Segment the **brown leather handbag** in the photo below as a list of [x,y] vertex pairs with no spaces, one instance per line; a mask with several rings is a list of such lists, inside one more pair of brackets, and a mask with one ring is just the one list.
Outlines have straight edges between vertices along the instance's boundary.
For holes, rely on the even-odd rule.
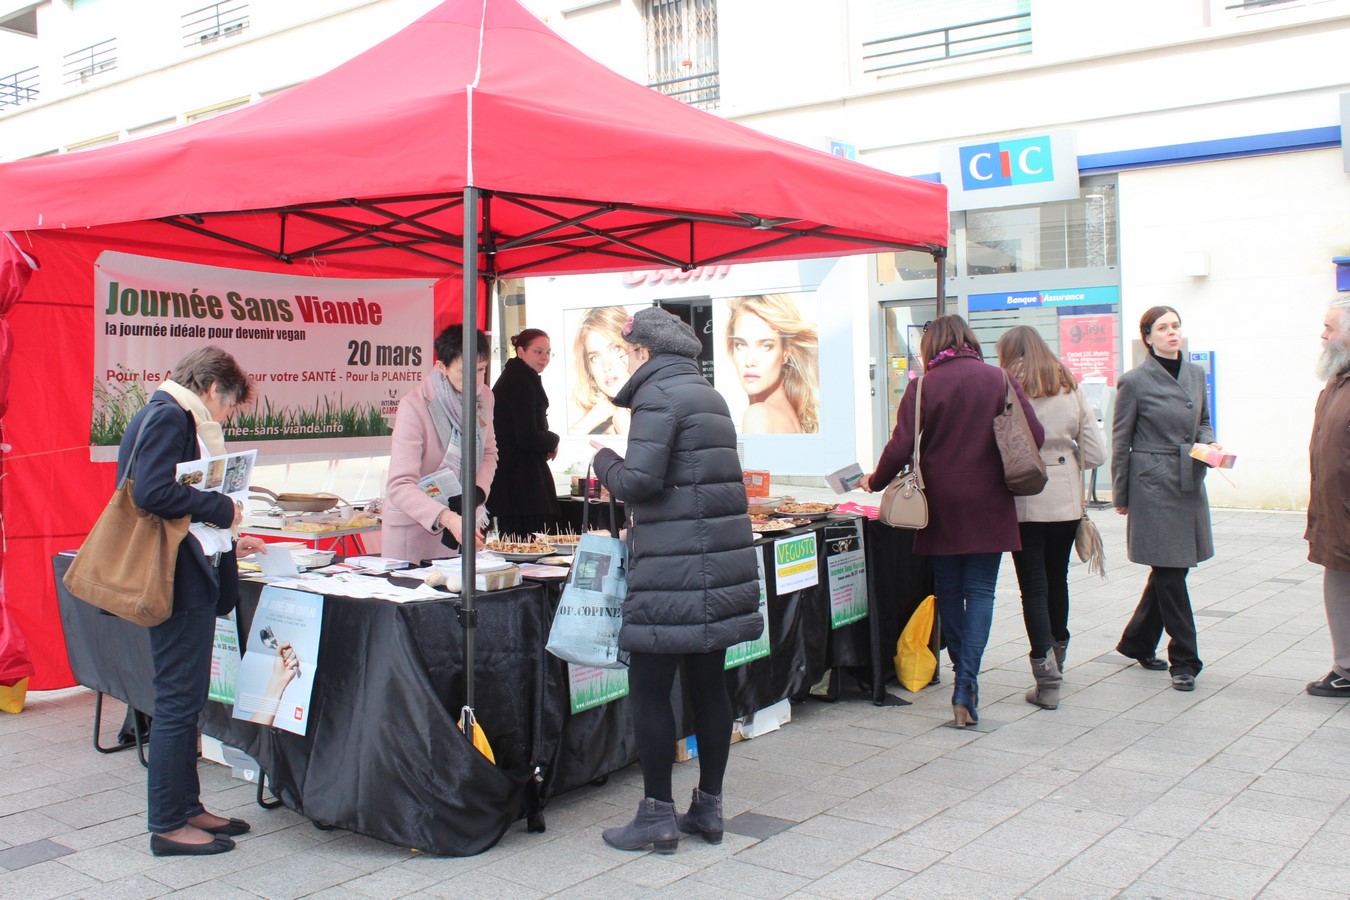
[[143,626],[158,625],[172,614],[175,566],[179,545],[189,530],[190,516],[167,520],[137,507],[133,499],[134,471],[140,445],[149,422],[162,407],[155,405],[142,420],[124,474],[104,511],[94,525],[63,578],[63,583],[72,595],[103,610]]
[[1011,385],[1007,370],[1001,370],[1005,384],[1004,408],[993,420],[994,435],[1003,464],[1006,485],[1015,496],[1029,496],[1041,493],[1048,481],[1048,472],[1032,433],[1024,411]]

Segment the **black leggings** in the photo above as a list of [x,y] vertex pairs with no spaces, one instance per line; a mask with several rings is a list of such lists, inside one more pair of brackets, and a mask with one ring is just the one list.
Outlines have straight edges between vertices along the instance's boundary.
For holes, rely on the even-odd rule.
[[1030,646],[1030,658],[1044,659],[1055,641],[1067,641],[1070,636],[1068,629],[1069,601],[1067,574],[1079,519],[1060,522],[1021,522],[1019,526],[1022,550],[1012,553],[1021,593],[1024,622]]
[[725,649],[709,653],[683,655],[631,653],[629,680],[634,726],[646,796],[664,802],[673,802],[671,782],[677,739],[671,696],[675,676],[683,665],[686,695],[693,709],[700,770],[699,789],[708,794],[720,795],[729,753],[732,722],[731,705],[725,677]]

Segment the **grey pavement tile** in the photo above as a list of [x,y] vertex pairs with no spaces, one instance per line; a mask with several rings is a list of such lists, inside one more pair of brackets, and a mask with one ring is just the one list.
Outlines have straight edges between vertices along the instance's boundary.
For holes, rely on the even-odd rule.
[[1028,900],[1109,900],[1117,895],[1117,889],[1077,879],[1062,873],[1056,874],[1036,884],[1022,896]]
[[1286,873],[1281,872],[1265,887],[1259,895],[1260,900],[1345,900],[1346,894],[1344,890],[1329,889],[1327,882],[1314,886],[1295,882],[1286,877]]
[[623,864],[631,854],[609,848],[597,841],[593,852],[567,846],[544,845],[527,853],[519,853],[498,861],[489,867],[492,874],[532,889],[543,891],[557,890],[586,880]]
[[0,872],[0,897],[28,900],[47,900],[97,887],[98,881],[82,873],[65,866],[58,860],[51,860],[12,871]]
[[992,877],[987,873],[960,867],[958,853],[903,882],[881,896],[888,898],[913,898],[917,900],[931,900],[936,897],[945,900],[970,900],[975,897],[984,900],[996,900],[1021,897],[1032,887],[1032,882],[1000,877]]
[[822,814],[806,820],[792,827],[794,833],[845,843],[860,848],[871,848],[897,837],[897,832],[892,829],[864,823],[827,814]]
[[24,790],[6,794],[0,794],[0,818],[14,813],[35,810],[46,812],[49,807],[75,799],[75,795],[58,786],[50,786],[31,790]]
[[146,816],[137,814],[105,822],[55,835],[55,839],[74,850],[86,850],[140,835],[144,841],[150,841],[146,833]]
[[860,854],[865,848],[855,847],[845,843],[787,831],[750,846],[735,855],[735,860],[811,879],[817,878],[832,871]]
[[390,865],[379,870],[341,883],[337,888],[349,896],[356,895],[384,900],[388,898],[401,897],[421,890],[437,883],[437,879],[430,875],[414,871],[412,867],[404,865]]
[[1243,900],[1257,896],[1278,871],[1278,867],[1269,867],[1227,859],[1222,861],[1192,853],[1184,845],[1155,864],[1143,877],[1143,881],[1182,890],[1202,888],[1205,893],[1233,900]]
[[1294,848],[1302,848],[1316,832],[1321,824],[1319,820],[1263,810],[1260,815],[1253,815],[1253,809],[1230,806],[1215,814],[1205,826],[1205,831],[1253,841],[1264,841]]
[[[657,890],[684,880],[704,866],[713,864],[714,857],[702,858],[701,865],[690,865],[690,855],[703,848],[695,847],[691,841],[682,841],[682,845],[675,855],[641,854],[599,876],[576,885],[572,890],[585,890],[599,880],[626,886],[630,897],[635,887],[647,890]],[[685,857],[681,862],[676,860],[680,857]]]
[[57,836],[69,830],[69,826],[44,814],[39,810],[31,810],[0,817],[0,840],[11,846]]
[[908,835],[902,835],[875,847],[862,855],[859,859],[912,872],[922,871],[948,856],[948,851],[932,847],[926,843],[917,841]]
[[276,859],[224,875],[220,880],[270,900],[290,900],[308,895],[343,883],[366,874],[359,869],[330,860],[319,859],[310,854],[305,854]]
[[1028,883],[1036,883],[1048,877],[1061,867],[1073,854],[1047,843],[1038,853],[1035,849],[1013,849],[1002,846],[991,834],[987,834],[956,851],[948,861],[963,868],[986,873],[993,878],[1002,879],[1009,878]]
[[763,840],[788,830],[802,820],[786,818],[756,811],[749,811],[724,820],[724,829],[734,834],[745,836],[758,840]]
[[13,846],[0,852],[0,870],[14,871],[54,859],[72,854],[72,849],[49,839],[41,839]]
[[[170,889],[142,874],[135,874],[100,884],[94,887],[84,888],[66,896],[83,900],[148,900],[159,897],[168,896],[172,893]],[[252,896],[226,887],[216,895],[223,900]],[[183,897],[182,893],[173,893],[174,897]]]
[[119,880],[129,876],[146,874],[160,866],[161,861],[127,842],[106,844],[84,849],[64,859],[63,864],[104,882]]
[[1055,801],[1097,811],[1125,815],[1138,813],[1167,791],[1170,785],[1166,779],[1125,770],[1112,770],[1103,766],[1083,773],[1078,778],[1062,787],[1052,795]]
[[1133,815],[1128,824],[1138,830],[1148,830],[1160,835],[1181,838],[1187,837],[1197,830],[1210,824],[1215,816],[1230,803],[1230,798],[1215,794],[1178,788],[1173,788],[1153,803]]
[[1072,879],[1118,891],[1134,883],[1157,862],[1157,856],[1150,853],[1115,849],[1100,844],[1086,849],[1065,865],[1059,873]]
[[[810,885],[810,880],[801,876],[767,868],[737,859],[726,859],[692,876],[691,880],[715,887],[723,898],[730,892],[757,898],[777,898],[790,896]],[[683,895],[688,879],[675,885],[673,890]]]
[[1299,849],[1268,841],[1246,839],[1215,830],[1202,829],[1186,838],[1183,845],[1186,852],[1222,860],[1230,860],[1278,870],[1294,858]]
[[808,788],[787,794],[756,807],[755,813],[796,823],[827,812],[840,802],[841,798],[833,795],[818,793]]
[[1332,798],[1350,796],[1350,769],[1339,771],[1343,777],[1330,777],[1325,767],[1313,772],[1287,769],[1282,764],[1257,776],[1250,784],[1251,791],[1315,800],[1324,800]]
[[481,870],[468,871],[422,890],[418,895],[443,898],[484,898],[489,897],[495,900],[531,900],[545,896],[545,892],[530,888]]
[[903,870],[856,859],[845,864],[827,875],[814,881],[803,893],[808,895],[828,898],[835,900],[870,900],[884,893],[912,876]]
[[119,790],[105,790],[85,795],[78,795],[73,799],[48,805],[43,813],[76,829],[100,824],[144,812],[146,802],[142,792],[138,797]]

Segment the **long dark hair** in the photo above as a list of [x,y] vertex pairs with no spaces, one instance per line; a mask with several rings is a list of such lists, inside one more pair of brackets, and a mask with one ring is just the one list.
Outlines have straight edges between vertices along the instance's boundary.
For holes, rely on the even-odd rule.
[[921,356],[925,365],[931,362],[938,353],[949,349],[958,350],[968,347],[983,356],[980,344],[966,320],[959,315],[951,314],[932,319],[925,327],[920,345]]
[[1028,398],[1040,398],[1073,391],[1076,385],[1076,379],[1070,370],[1055,356],[1046,342],[1034,328],[1020,324],[1008,330],[997,341],[998,364],[1020,382]]

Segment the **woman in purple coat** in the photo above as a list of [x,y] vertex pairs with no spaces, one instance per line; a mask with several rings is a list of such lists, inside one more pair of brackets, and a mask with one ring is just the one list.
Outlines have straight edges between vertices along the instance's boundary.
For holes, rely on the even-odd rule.
[[[991,627],[996,580],[1002,553],[1022,549],[1014,497],[1005,484],[1003,467],[993,432],[993,419],[1003,410],[1006,383],[1001,369],[984,363],[979,342],[963,317],[948,314],[926,324],[920,349],[925,371],[920,419],[922,472],[930,515],[929,526],[915,533],[914,552],[931,557],[942,632],[955,672],[953,703],[954,724],[958,729],[978,721],[978,672]],[[862,483],[866,491],[882,490],[911,459],[914,451],[914,427],[917,381],[912,381],[902,399],[894,432],[873,472]],[[1044,442],[1044,431],[1017,381],[1010,382],[1038,446]]]

